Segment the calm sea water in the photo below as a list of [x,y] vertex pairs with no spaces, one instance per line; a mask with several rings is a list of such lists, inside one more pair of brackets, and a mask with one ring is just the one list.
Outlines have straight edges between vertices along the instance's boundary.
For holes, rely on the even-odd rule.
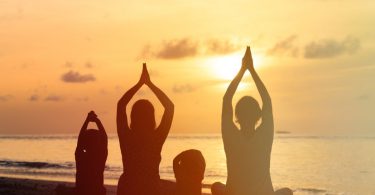
[[[344,137],[296,136],[287,134],[275,136],[272,154],[271,169],[272,180],[275,188],[286,187],[292,188],[296,194],[375,194],[375,137]],[[0,175],[5,176],[54,180],[74,181],[75,171],[74,153],[77,139],[76,135],[30,136],[0,136]],[[164,179],[174,180],[172,165],[173,158],[179,153],[184,150],[193,148],[201,150],[206,160],[206,169],[204,183],[210,184],[216,181],[226,182],[226,160],[220,135],[195,135],[170,135],[163,148],[162,159],[160,166],[160,175]],[[117,136],[110,134],[109,139],[107,167],[105,171],[105,184],[116,184],[122,170],[121,155]]]

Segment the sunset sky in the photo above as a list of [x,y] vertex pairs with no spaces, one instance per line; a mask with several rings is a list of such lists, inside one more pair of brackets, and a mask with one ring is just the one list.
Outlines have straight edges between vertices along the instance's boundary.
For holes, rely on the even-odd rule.
[[[76,1],[56,0],[52,1],[0,0],[0,134],[34,134],[77,133],[89,110],[95,110],[109,133],[116,133],[115,118],[117,99],[138,81],[143,62],[147,62],[152,81],[169,95],[175,104],[175,114],[171,133],[219,133],[222,96],[231,79],[239,69],[242,56],[247,44],[251,46],[257,71],[265,83],[272,97],[276,130],[302,134],[359,135],[375,135],[375,0],[353,1],[346,0],[264,1],[235,0],[229,1],[208,0],[202,1],[180,0],[106,0]],[[244,95],[252,95],[261,101],[250,76],[246,75],[233,103]],[[146,86],[134,98],[150,98],[156,107],[158,120],[162,112],[161,106]]]

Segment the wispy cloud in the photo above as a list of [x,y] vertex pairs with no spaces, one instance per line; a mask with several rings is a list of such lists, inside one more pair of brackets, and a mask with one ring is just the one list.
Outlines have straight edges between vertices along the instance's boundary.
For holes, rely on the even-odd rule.
[[48,101],[55,102],[63,101],[65,99],[61,96],[55,95],[51,95],[47,96],[44,100],[44,101]]
[[356,99],[358,100],[365,101],[371,99],[371,95],[369,94],[363,94],[359,96],[358,95]]
[[62,81],[70,83],[83,83],[93,81],[97,80],[96,79],[93,75],[89,74],[82,74],[78,72],[72,71],[72,70],[68,72],[63,74],[61,78],[62,80]]
[[0,102],[5,102],[10,100],[13,99],[13,96],[9,94],[5,95],[0,95]]
[[81,102],[85,102],[89,101],[89,98],[87,97],[80,97],[75,99],[77,100],[75,101]]
[[194,57],[200,55],[221,55],[231,53],[236,51],[240,49],[240,46],[226,39],[217,39],[201,40],[197,40],[189,38],[182,38],[184,39],[167,40],[156,46],[146,45],[141,53],[141,57],[144,58],[153,57],[161,59],[178,59],[190,57]]
[[195,88],[189,84],[184,84],[182,85],[174,85],[172,89],[173,92],[176,93],[189,93],[195,91]]
[[239,45],[234,43],[231,41],[224,39],[211,39],[206,42],[207,47],[206,50],[206,54],[212,54],[216,55],[232,53],[242,48],[243,47]]
[[287,55],[291,56],[296,57],[298,56],[299,48],[295,45],[295,41],[297,38],[296,34],[291,36],[285,39],[278,42],[270,49],[267,52],[268,55]]
[[88,68],[93,68],[95,66],[90,62],[89,61],[85,63],[85,67]]
[[307,58],[311,59],[316,58],[330,58],[338,56],[344,54],[352,54],[356,52],[359,48],[360,46],[360,41],[357,39],[352,37],[348,37],[341,41],[339,41],[332,39],[328,39],[317,41],[316,41],[311,42],[305,46],[305,50],[304,57]]
[[36,94],[31,95],[28,99],[30,101],[38,101],[40,99],[38,95]]
[[[303,53],[303,57],[307,59],[331,58],[346,54],[355,54],[360,47],[360,43],[359,39],[349,36],[342,40],[330,39],[324,39],[316,41],[311,41],[305,44],[301,50]],[[271,48],[267,52],[268,55],[286,55],[294,57],[298,57],[300,52],[300,48],[296,41],[298,37],[296,35],[292,35],[278,42]]]
[[70,61],[66,61],[64,65],[64,66],[68,68],[72,68],[73,67],[73,63]]
[[155,57],[165,59],[174,59],[187,57],[191,57],[197,55],[198,51],[198,44],[195,42],[187,38],[184,39],[168,41],[165,41],[162,45],[161,49],[155,53]]

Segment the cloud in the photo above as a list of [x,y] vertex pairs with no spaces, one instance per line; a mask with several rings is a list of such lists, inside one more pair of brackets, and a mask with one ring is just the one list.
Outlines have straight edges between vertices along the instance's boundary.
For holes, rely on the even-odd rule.
[[13,99],[13,96],[8,94],[9,95],[0,95],[0,100],[1,102],[5,102],[10,100]]
[[87,97],[80,97],[75,99],[77,100],[75,101],[81,102],[85,102],[89,101],[89,98]]
[[68,68],[72,68],[73,67],[73,63],[69,61],[66,61],[64,65],[64,66]]
[[194,87],[189,84],[186,84],[182,85],[174,85],[172,89],[173,92],[176,93],[189,93],[194,91],[195,89]]
[[342,41],[338,41],[333,39],[327,39],[318,41],[314,41],[310,43],[305,46],[305,50],[304,57],[309,59],[320,58],[330,58],[345,54],[352,54],[356,52],[359,48],[360,46],[360,41],[357,39],[352,37],[348,37]]
[[54,95],[51,95],[47,96],[44,100],[44,101],[48,101],[55,102],[63,101],[65,99],[61,96]]
[[168,41],[165,41],[162,45],[161,49],[155,53],[155,57],[165,59],[176,59],[180,58],[191,57],[197,55],[198,51],[198,44],[195,42],[187,38],[184,39]]
[[35,94],[34,94],[29,97],[29,101],[38,101],[39,100],[39,96]]
[[240,45],[236,44],[230,40],[224,39],[216,39],[202,40],[200,41],[189,38],[185,38],[179,39],[165,41],[158,46],[152,47],[149,45],[145,45],[141,53],[140,58],[146,58],[153,57],[161,59],[178,59],[190,57],[194,57],[198,55],[221,55],[225,54],[232,53],[240,49]]
[[363,94],[359,96],[355,99],[359,100],[364,101],[371,99],[371,95],[369,94]]
[[296,35],[292,35],[285,39],[276,43],[272,48],[267,51],[267,54],[270,55],[289,55],[295,57],[299,56],[298,55],[299,49],[298,47],[294,45],[294,43],[297,38],[297,36]]
[[86,68],[93,68],[94,67],[92,63],[90,62],[86,62],[85,65]]
[[240,49],[242,47],[239,45],[235,44],[232,42],[228,40],[222,39],[210,39],[212,40],[208,40],[206,44],[207,46],[206,50],[206,54],[225,54],[232,53]]
[[71,70],[71,71],[68,72],[62,75],[61,79],[65,82],[72,83],[83,83],[93,81],[97,80],[96,79],[93,75],[89,74],[82,74],[78,72],[75,72]]
[[23,19],[24,13],[23,9],[24,8],[21,7],[17,8],[16,12],[10,12],[3,14],[0,15],[0,22],[5,21],[10,21],[19,20]]

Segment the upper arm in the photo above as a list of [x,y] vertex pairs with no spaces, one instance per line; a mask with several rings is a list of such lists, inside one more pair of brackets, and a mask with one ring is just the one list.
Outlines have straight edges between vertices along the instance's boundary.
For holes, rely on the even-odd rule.
[[273,131],[274,127],[273,112],[271,100],[272,99],[268,98],[264,100],[262,108],[262,121],[261,125],[267,127],[267,129],[269,129]]
[[126,110],[126,106],[119,102],[117,106],[117,114],[116,119],[117,127],[117,131],[120,142],[120,145],[122,139],[125,135],[125,134],[129,129],[127,117]]
[[174,105],[172,104],[166,107],[160,123],[158,127],[157,128],[157,133],[162,142],[164,142],[169,133],[172,124],[174,113]]
[[223,100],[222,111],[222,117],[221,126],[222,134],[224,142],[229,139],[231,134],[233,134],[233,131],[238,130],[233,121],[233,109],[231,101],[231,98],[224,96]]
[[264,138],[262,139],[268,143],[272,144],[274,136],[274,122],[273,118],[272,105],[269,99],[269,102],[265,102],[263,103],[262,112],[262,121],[260,125],[257,130],[257,132]]

